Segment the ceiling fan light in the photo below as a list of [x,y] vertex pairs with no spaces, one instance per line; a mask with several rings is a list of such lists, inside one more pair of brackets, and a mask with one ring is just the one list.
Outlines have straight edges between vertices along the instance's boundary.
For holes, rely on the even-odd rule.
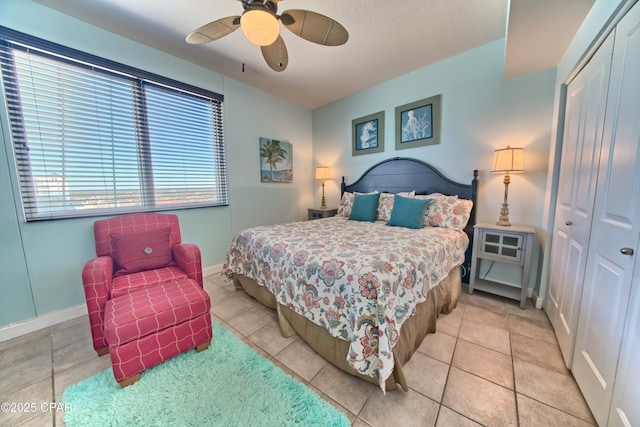
[[279,35],[279,24],[277,18],[271,13],[265,10],[259,9],[252,9],[244,12],[241,18],[241,27],[244,34],[250,42],[260,46],[267,46],[273,44]]

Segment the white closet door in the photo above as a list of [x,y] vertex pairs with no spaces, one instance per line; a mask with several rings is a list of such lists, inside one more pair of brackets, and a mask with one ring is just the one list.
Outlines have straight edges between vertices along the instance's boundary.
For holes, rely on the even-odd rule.
[[[638,380],[640,376],[640,333],[640,262],[636,262],[636,270],[632,287],[632,295],[630,299],[622,345],[614,387],[614,392],[608,425],[612,427],[640,426],[640,384]],[[635,249],[640,252],[640,245]]]
[[570,367],[577,323],[589,240],[604,120],[611,59],[613,48],[613,37],[609,37],[586,66],[568,86],[567,95],[563,142],[551,257],[551,273],[549,290],[545,307],[554,329],[567,366]]
[[592,230],[577,332],[572,371],[595,418],[599,425],[606,425],[609,413],[632,284],[640,233],[640,100],[640,7],[635,7],[620,22],[617,26],[600,166],[599,170]]

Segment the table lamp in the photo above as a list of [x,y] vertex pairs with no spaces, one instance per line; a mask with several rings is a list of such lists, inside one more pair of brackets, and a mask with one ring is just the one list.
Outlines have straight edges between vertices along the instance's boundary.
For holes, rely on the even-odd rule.
[[325,180],[329,179],[331,178],[330,173],[329,167],[316,167],[316,174],[315,176],[316,180],[321,180],[322,182],[322,200],[320,208],[323,209],[327,209],[325,198],[324,188],[325,184]]
[[496,150],[494,154],[492,173],[504,173],[504,186],[505,184],[504,199],[497,224],[503,226],[510,226],[509,218],[508,199],[508,188],[510,181],[510,173],[520,173],[524,172],[524,156],[522,148],[512,148],[508,145],[507,148]]

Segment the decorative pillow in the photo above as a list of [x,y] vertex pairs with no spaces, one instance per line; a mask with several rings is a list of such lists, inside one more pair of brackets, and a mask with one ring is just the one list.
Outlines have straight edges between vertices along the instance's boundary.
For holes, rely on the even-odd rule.
[[170,242],[170,235],[171,229],[168,227],[159,229],[135,233],[116,233],[110,234],[111,242],[115,264],[116,275],[129,274],[168,266],[172,264],[172,254]]
[[456,195],[451,196],[447,196],[441,193],[430,193],[432,194],[424,195],[416,195],[413,197],[418,198],[425,199],[429,198],[446,197],[453,197],[458,198],[458,196]]
[[356,193],[354,196],[353,206],[348,219],[360,221],[375,222],[376,218],[376,214],[380,193],[366,194],[362,194]]
[[[376,220],[388,222],[390,218],[394,203],[394,194],[390,193],[381,193],[380,195],[377,212],[376,216],[377,216]],[[415,190],[410,192],[400,192],[396,194],[402,197],[411,198],[415,195]]]
[[366,195],[375,194],[379,192],[375,191],[367,193],[349,192],[345,192],[342,197],[337,213],[338,216],[342,215],[348,218],[350,215],[353,204],[354,198],[354,194],[368,194]]
[[395,199],[389,222],[387,222],[387,225],[405,227],[415,229],[423,228],[425,221],[425,214],[428,206],[432,201],[432,199],[422,199],[408,198],[400,196],[395,196],[394,199]]
[[416,196],[416,198],[433,198],[434,202],[428,206],[425,218],[425,225],[436,227],[450,228],[456,230],[463,230],[469,219],[472,207],[473,207],[473,202],[467,199],[461,199],[456,196],[447,196],[435,193],[425,196]]
[[344,192],[337,213],[338,216],[342,216],[349,217],[353,203],[354,197],[354,193],[350,192]]

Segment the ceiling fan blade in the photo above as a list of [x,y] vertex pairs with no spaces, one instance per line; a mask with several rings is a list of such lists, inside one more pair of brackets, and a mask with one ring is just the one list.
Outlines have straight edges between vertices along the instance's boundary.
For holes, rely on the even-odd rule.
[[223,18],[209,23],[197,29],[188,35],[186,39],[187,43],[192,44],[201,44],[217,40],[231,33],[240,27],[240,16],[231,16],[229,17]]
[[345,44],[347,42],[349,35],[345,27],[336,21],[330,18],[318,13],[306,10],[287,10],[282,14],[281,19],[282,24],[295,34],[304,39],[317,44],[329,46],[337,46]]
[[285,70],[288,64],[288,54],[286,46],[281,36],[279,36],[273,44],[266,46],[261,46],[261,50],[264,58],[269,67],[276,72],[280,72]]

